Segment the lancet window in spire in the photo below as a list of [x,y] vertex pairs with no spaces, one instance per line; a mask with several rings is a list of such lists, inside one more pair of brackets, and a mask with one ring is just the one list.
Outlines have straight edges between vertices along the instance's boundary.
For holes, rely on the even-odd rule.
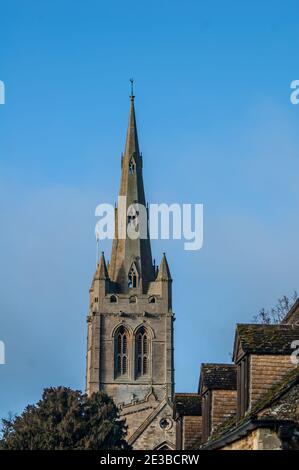
[[136,226],[138,222],[139,210],[137,210],[136,205],[137,204],[138,206],[138,202],[136,201],[134,201],[134,205],[131,205],[129,210],[127,218],[128,220],[128,224],[134,224],[134,226]]
[[129,174],[132,175],[136,172],[135,171],[136,165],[133,157],[132,157],[129,164]]
[[137,274],[135,269],[134,266],[132,266],[128,276],[128,288],[136,288],[137,286]]

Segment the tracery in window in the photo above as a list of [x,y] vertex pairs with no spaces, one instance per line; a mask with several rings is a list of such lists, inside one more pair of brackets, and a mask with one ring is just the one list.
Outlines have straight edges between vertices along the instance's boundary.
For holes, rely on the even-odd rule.
[[129,273],[128,278],[128,288],[136,288],[137,286],[137,276],[136,269],[132,266]]
[[142,326],[138,331],[136,335],[135,343],[136,359],[136,376],[138,377],[149,374],[149,338],[146,329]]
[[115,334],[115,372],[118,377],[122,376],[127,375],[128,371],[128,335],[127,331],[124,326],[120,326]]

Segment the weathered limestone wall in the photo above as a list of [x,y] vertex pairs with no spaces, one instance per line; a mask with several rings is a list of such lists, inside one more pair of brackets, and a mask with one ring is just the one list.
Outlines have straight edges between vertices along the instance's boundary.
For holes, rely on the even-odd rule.
[[175,449],[176,435],[176,424],[172,417],[173,412],[171,406],[166,402],[164,406],[160,404],[155,413],[155,411],[146,419],[129,440],[135,450],[146,450],[162,448],[164,444],[171,449]]
[[281,450],[281,442],[276,433],[276,432],[270,429],[262,428],[251,431],[247,436],[225,446],[219,450]]

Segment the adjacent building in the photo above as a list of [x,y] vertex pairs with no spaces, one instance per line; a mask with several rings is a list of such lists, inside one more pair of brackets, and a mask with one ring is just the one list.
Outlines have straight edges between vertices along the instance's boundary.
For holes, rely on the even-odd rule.
[[176,422],[176,449],[191,450],[199,448],[202,441],[202,407],[200,394],[195,393],[176,393],[174,396],[174,418]]
[[[282,323],[277,325],[247,324],[238,324],[236,328],[233,357],[234,364],[202,364],[197,399],[201,401],[201,429],[198,435],[200,442],[199,447],[194,436],[187,443],[184,439],[181,426],[177,426],[177,448],[182,449],[186,448],[214,450],[270,450],[299,449],[299,346],[298,303],[297,301]],[[175,418],[178,423],[183,419],[183,412],[177,407],[177,394],[174,400]],[[184,413],[184,420],[188,419],[188,414]]]

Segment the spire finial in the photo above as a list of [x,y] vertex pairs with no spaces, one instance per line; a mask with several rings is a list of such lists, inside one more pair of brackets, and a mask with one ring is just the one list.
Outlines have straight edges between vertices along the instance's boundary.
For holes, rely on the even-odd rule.
[[132,78],[130,78],[131,88],[131,93],[130,98],[133,99],[134,99],[134,79]]
[[100,257],[99,254],[99,248],[100,250],[99,243],[99,233],[97,229],[96,231],[96,267],[98,266]]

